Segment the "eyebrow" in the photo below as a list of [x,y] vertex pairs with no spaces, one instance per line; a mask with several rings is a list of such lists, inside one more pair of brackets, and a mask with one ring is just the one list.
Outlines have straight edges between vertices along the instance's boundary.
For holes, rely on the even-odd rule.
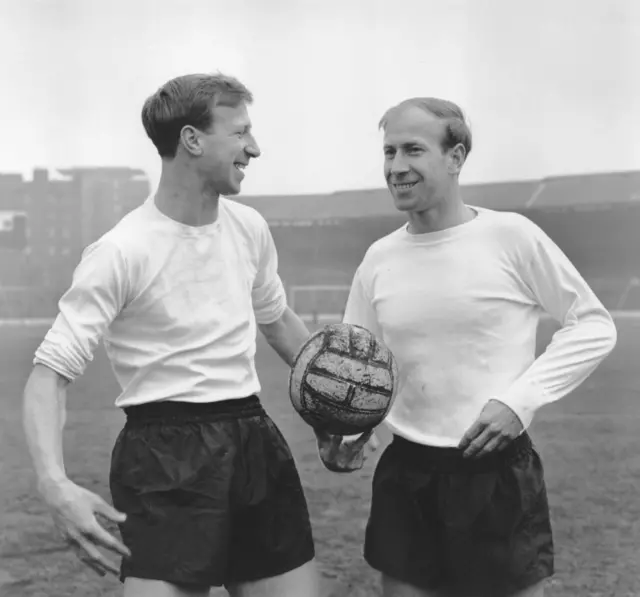
[[[418,146],[418,147],[425,148],[425,144],[418,141],[411,141],[407,142],[404,142],[399,145],[401,148],[405,149]],[[397,145],[386,143],[383,146],[385,150],[388,149],[394,149]]]

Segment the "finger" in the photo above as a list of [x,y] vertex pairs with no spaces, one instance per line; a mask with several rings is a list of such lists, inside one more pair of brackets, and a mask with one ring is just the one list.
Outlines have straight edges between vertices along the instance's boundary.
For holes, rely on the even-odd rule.
[[466,458],[471,458],[477,455],[483,448],[494,436],[491,430],[487,426],[468,446],[462,455]]
[[476,458],[481,458],[493,452],[496,452],[503,447],[504,438],[500,435],[497,435],[490,438],[472,457],[478,459]]
[[88,534],[89,538],[106,548],[124,557],[127,557],[131,555],[129,549],[120,541],[115,537],[109,533],[96,521],[95,525],[91,530],[90,534]]
[[120,571],[118,566],[106,558],[88,538],[84,537],[79,537],[77,540],[80,547],[85,553],[80,556],[81,561],[88,565],[95,570],[103,569],[103,571],[109,572],[117,576]]
[[471,444],[475,440],[483,433],[487,426],[486,423],[479,420],[476,420],[473,424],[467,431],[464,435],[460,442],[458,446],[462,450],[466,450]]
[[119,523],[123,523],[126,519],[126,514],[118,511],[112,506],[105,501],[100,497],[96,495],[97,499],[94,505],[94,511],[98,513],[108,519],[114,522]]
[[358,451],[362,450],[369,441],[373,434],[373,428],[369,431],[364,433],[354,441],[351,445],[354,450]]

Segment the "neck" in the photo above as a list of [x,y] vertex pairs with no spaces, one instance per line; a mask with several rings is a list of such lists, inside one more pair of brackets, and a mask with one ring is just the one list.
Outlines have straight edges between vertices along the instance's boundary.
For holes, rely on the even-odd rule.
[[155,205],[166,216],[188,226],[202,226],[210,224],[216,221],[218,216],[219,194],[213,190],[206,187],[194,172],[182,167],[178,164],[164,162],[158,188],[155,197]]
[[459,190],[457,187],[454,193],[442,198],[432,207],[423,211],[408,212],[408,232],[412,234],[421,234],[439,231],[454,227],[465,223],[471,220],[475,217],[474,212],[463,203]]

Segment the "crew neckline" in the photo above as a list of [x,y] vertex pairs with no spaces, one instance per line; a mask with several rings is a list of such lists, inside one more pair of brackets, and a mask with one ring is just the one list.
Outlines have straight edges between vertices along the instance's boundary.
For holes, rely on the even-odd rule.
[[151,195],[147,200],[148,208],[157,220],[172,228],[178,233],[184,236],[196,237],[212,233],[220,228],[220,223],[226,208],[224,204],[223,197],[220,197],[219,204],[218,217],[214,222],[200,226],[193,226],[178,221],[170,217],[161,211],[157,206],[155,202],[155,195]]
[[481,208],[475,206],[467,205],[476,214],[474,218],[466,222],[441,230],[423,233],[413,234],[408,231],[408,222],[403,226],[401,230],[403,237],[409,242],[417,244],[428,244],[446,241],[463,235],[474,229],[480,223],[484,221],[485,211]]

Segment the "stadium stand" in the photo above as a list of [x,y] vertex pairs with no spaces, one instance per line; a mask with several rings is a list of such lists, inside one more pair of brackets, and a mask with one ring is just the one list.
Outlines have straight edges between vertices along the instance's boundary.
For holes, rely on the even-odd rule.
[[[640,286],[634,286],[631,281],[640,275],[637,257],[640,253],[640,171],[546,178],[542,180],[465,185],[461,189],[466,203],[491,209],[513,211],[523,214],[539,225],[563,250],[587,279],[606,306],[612,309],[640,308]],[[286,284],[293,287],[348,285],[357,266],[369,245],[377,239],[402,225],[404,217],[396,211],[386,188],[321,195],[282,197],[241,197],[237,200],[257,208],[270,224],[279,253],[281,274]],[[319,310],[319,299],[310,293],[300,293],[306,309]],[[321,291],[327,310],[335,310],[336,290]]]
[[[45,170],[35,170],[32,182],[16,174],[0,174],[0,318],[50,317],[55,314],[57,300],[68,284],[82,249],[148,196],[150,185],[143,172],[127,168],[64,169],[55,179]],[[554,177],[538,180],[462,185],[463,198],[468,204],[522,213],[542,227],[577,266],[609,309],[640,309],[640,234],[640,171]],[[378,188],[321,195],[281,196],[240,196],[236,200],[254,207],[268,220],[280,255],[280,272],[287,287],[310,291],[299,293],[302,310],[338,311],[359,262],[372,242],[402,225],[405,217],[396,211],[387,189]],[[317,291],[310,286],[322,286]]]

